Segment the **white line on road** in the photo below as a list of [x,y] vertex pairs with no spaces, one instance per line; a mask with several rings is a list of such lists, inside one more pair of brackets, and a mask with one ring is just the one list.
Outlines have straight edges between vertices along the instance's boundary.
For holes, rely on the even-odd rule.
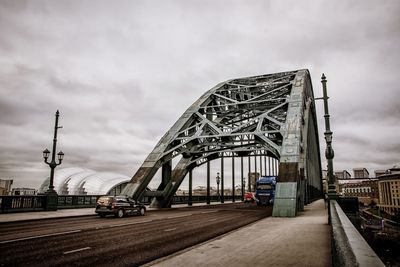
[[[137,221],[128,223],[120,224],[111,225],[106,228],[111,228],[116,227],[125,226],[137,224],[149,222],[151,222],[154,220],[145,220],[141,221]],[[100,228],[102,227],[98,228],[96,229],[102,229]]]
[[62,235],[66,234],[70,234],[80,232],[83,230],[76,230],[72,231],[62,232],[49,234],[34,236],[28,237],[16,239],[3,241],[0,241],[0,244],[4,244],[9,243],[20,241],[29,240],[38,238],[54,236]]
[[170,229],[166,229],[163,231],[167,232],[176,230],[176,228],[172,228]]
[[78,252],[86,250],[91,249],[91,247],[84,247],[86,248],[82,248],[74,250],[63,252],[64,255]]
[[181,218],[182,217],[192,216],[194,214],[184,214],[186,215],[182,215],[167,217],[167,219]]
[[219,211],[217,210],[213,210],[215,211],[208,211],[200,212],[203,214],[214,213]]

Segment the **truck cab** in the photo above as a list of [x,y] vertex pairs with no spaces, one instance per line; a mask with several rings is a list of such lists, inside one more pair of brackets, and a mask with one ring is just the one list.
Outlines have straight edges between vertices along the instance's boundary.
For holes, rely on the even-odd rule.
[[257,205],[273,205],[274,201],[276,184],[276,176],[262,176],[256,183],[256,188],[255,199],[257,203]]

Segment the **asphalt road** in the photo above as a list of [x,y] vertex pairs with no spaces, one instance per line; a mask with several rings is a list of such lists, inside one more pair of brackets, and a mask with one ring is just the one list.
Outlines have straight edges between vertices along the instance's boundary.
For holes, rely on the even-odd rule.
[[50,219],[34,221],[6,223],[0,224],[0,266],[137,266],[205,241],[271,215],[272,209],[268,207],[258,207],[253,204],[236,203],[231,204],[152,211],[147,212],[145,216],[133,216],[120,219],[112,217],[101,218],[96,216]]

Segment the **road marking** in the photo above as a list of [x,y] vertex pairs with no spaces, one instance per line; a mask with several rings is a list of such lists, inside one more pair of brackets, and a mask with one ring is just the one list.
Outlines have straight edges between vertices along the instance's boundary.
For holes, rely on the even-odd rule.
[[[133,225],[142,223],[151,222],[154,220],[145,220],[143,221],[137,221],[128,223],[120,224],[111,225],[106,228],[109,228],[124,226]],[[103,229],[101,228],[96,228],[99,229]]]
[[170,229],[166,229],[163,231],[167,232],[176,230],[176,228],[172,228]]
[[69,234],[80,232],[83,230],[75,230],[73,231],[61,232],[57,233],[41,235],[28,237],[16,239],[3,241],[0,241],[0,244],[4,244],[9,243],[20,241],[29,240],[38,238],[47,237],[55,236]]
[[218,210],[213,210],[215,211],[207,211],[201,212],[202,214],[213,213],[218,212]]
[[208,220],[208,222],[216,221],[218,219],[216,218]]
[[167,219],[181,218],[182,217],[192,216],[194,214],[185,214],[187,215],[182,215],[167,217]]
[[63,252],[64,256],[65,255],[78,252],[91,249],[91,247],[84,247],[86,248],[82,248],[74,250]]

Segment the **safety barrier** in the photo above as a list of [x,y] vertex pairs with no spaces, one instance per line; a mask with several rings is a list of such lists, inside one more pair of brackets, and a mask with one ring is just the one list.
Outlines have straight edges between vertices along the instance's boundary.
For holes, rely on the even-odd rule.
[[373,266],[377,267],[381,266],[385,266],[383,263],[350,221],[336,200],[330,200],[330,214],[332,230],[332,262],[334,267],[339,266]]
[[35,195],[33,196],[0,196],[0,199],[1,213],[16,212],[32,211],[36,211],[45,210],[46,198],[45,196],[39,196]]

